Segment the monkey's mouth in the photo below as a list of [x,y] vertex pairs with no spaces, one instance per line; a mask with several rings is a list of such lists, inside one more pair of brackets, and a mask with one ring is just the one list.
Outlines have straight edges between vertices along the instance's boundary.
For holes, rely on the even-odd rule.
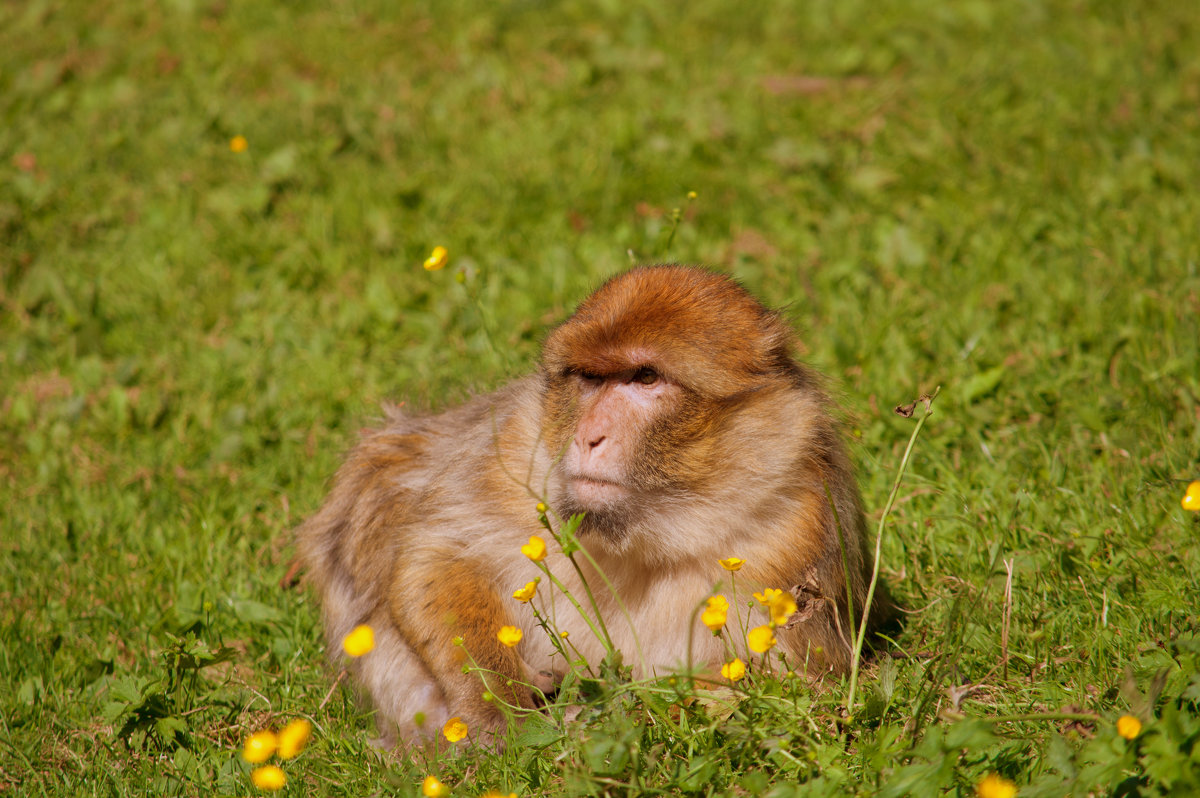
[[573,475],[568,479],[569,490],[576,502],[585,509],[600,509],[627,498],[629,491],[620,483],[609,479],[579,475]]

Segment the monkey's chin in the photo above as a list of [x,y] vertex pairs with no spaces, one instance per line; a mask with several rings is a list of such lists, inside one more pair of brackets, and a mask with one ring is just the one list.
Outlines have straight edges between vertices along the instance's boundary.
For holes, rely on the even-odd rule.
[[565,490],[555,507],[565,519],[580,514],[585,516],[578,530],[581,539],[602,541],[604,546],[614,553],[623,552],[629,543],[628,532],[631,524],[635,523],[639,503],[630,490],[614,482],[581,478],[571,478],[566,481]]

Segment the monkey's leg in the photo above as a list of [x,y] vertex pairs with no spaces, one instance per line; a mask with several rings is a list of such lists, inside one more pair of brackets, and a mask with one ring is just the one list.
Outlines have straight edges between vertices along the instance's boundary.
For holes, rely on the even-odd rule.
[[454,559],[440,562],[412,560],[398,564],[391,587],[390,610],[393,622],[438,683],[451,716],[458,715],[473,729],[488,735],[501,727],[504,719],[497,701],[523,708],[534,707],[527,669],[515,648],[507,647],[497,639],[498,630],[512,622],[492,582],[481,565]]
[[376,720],[382,747],[393,748],[398,741],[415,742],[432,739],[451,716],[446,701],[436,680],[391,622],[386,609],[381,607],[368,621],[375,633],[375,647],[371,652],[355,661],[351,667],[358,684],[371,695],[378,714]]

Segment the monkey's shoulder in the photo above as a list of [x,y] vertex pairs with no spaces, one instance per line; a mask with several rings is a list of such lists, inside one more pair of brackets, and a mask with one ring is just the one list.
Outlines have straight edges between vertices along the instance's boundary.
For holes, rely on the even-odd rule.
[[387,500],[390,505],[406,507],[408,512],[431,521],[458,508],[469,517],[478,513],[478,508],[503,499],[514,491],[504,478],[508,469],[496,469],[498,454],[508,466],[526,468],[538,441],[537,410],[540,400],[537,382],[525,378],[436,413],[412,413],[395,408],[384,408],[387,416],[382,426],[364,430],[342,468],[341,478],[358,482],[361,494],[368,492]]
[[362,431],[357,449],[373,453],[402,452],[418,457],[441,457],[445,459],[459,459],[459,448],[472,448],[483,438],[494,439],[497,432],[512,425],[514,417],[526,419],[538,404],[536,381],[528,378],[515,381],[493,392],[475,396],[460,404],[437,411],[427,412],[410,412],[399,405],[384,404],[385,418],[383,424]]

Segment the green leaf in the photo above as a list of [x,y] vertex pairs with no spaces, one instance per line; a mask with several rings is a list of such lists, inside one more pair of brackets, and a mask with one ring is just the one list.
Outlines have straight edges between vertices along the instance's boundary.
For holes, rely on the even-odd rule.
[[987,396],[997,389],[1007,369],[1004,365],[999,365],[982,372],[977,372],[966,379],[959,387],[957,393],[958,400],[965,406]]
[[249,599],[233,599],[232,606],[234,615],[241,621],[252,624],[260,624],[277,623],[283,618],[279,608]]
[[525,717],[516,738],[517,745],[521,747],[542,748],[555,743],[563,737],[563,731],[552,723],[546,716],[539,713],[534,713]]

